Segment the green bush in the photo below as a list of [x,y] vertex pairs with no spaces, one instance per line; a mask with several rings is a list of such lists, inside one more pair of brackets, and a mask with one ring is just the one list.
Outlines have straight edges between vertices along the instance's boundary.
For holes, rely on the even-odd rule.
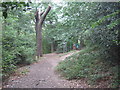
[[10,22],[14,25],[7,25],[6,25],[3,29],[2,46],[2,67],[3,77],[11,75],[9,74],[13,72],[14,72],[17,67],[21,64],[23,64],[24,65],[33,63],[35,60],[35,42],[36,44],[35,39],[35,33],[31,33],[28,31],[29,32],[25,31],[22,31],[18,33],[18,29],[17,31],[15,26],[17,25],[14,23],[12,23],[15,20],[10,18],[13,18],[11,17],[10,17],[6,19],[7,24]]
[[[118,69],[117,64],[115,67],[111,66],[110,62],[106,62],[105,60],[100,60],[102,59],[100,53],[99,49],[97,50],[96,51],[97,46],[92,46],[94,47],[82,49],[79,53],[75,54],[74,54],[71,56],[67,58],[63,61],[59,63],[59,64],[56,68],[57,71],[61,73],[61,75],[65,77],[67,79],[77,79],[84,78],[88,79],[88,84],[94,84],[94,85],[100,82],[98,81],[100,80],[109,80],[110,84],[110,87],[114,87],[117,83],[118,84],[117,80],[118,74],[117,76],[118,71],[117,71]],[[111,77],[113,78],[110,79],[106,79],[110,77]],[[113,82],[117,82],[114,84],[113,86]]]

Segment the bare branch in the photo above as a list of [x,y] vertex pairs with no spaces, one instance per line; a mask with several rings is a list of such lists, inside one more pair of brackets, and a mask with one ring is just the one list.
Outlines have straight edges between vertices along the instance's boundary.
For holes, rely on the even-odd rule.
[[45,11],[42,18],[42,23],[46,17],[46,16],[49,12],[51,10],[51,6],[48,6],[47,10]]
[[40,16],[42,16],[44,12],[44,11],[40,13]]

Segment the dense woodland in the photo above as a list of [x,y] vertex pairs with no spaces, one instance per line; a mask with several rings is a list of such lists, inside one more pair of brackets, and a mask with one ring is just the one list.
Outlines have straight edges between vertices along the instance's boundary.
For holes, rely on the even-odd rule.
[[41,11],[41,12],[46,10],[50,4],[51,9],[47,15],[43,23],[42,28],[42,53],[45,54],[54,52],[59,54],[60,53],[65,53],[73,50],[73,45],[77,43],[80,46],[78,50],[80,53],[74,54],[59,64],[56,68],[63,76],[70,80],[73,79],[87,78],[89,83],[94,85],[96,83],[102,81],[109,81],[109,87],[118,87],[119,83],[120,83],[119,78],[119,70],[118,70],[120,62],[119,63],[118,47],[120,43],[119,40],[120,39],[119,35],[119,27],[120,19],[119,15],[120,11],[119,9],[120,3],[116,2],[94,2],[90,3],[84,2],[64,2],[57,4],[49,2],[36,4],[35,3],[15,2],[1,2],[2,12],[3,15],[1,19],[2,23],[2,74],[3,80],[16,70],[20,66],[27,65],[37,61],[36,58],[37,53],[36,52],[37,49],[35,23],[36,23],[35,16],[38,7]]

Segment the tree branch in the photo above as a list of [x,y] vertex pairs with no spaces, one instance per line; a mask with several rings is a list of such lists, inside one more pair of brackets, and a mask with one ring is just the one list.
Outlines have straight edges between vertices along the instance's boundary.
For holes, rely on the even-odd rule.
[[46,17],[46,16],[49,12],[51,10],[51,6],[50,5],[44,13],[42,19],[42,23]]
[[40,13],[40,16],[42,16],[44,12],[44,11]]
[[38,9],[35,13],[35,18],[36,22],[39,21],[40,17],[39,19],[39,13]]

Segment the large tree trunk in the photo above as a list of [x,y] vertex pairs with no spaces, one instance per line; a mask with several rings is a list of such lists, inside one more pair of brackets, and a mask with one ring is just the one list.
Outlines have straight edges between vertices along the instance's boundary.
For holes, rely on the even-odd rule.
[[42,26],[38,24],[37,27],[36,35],[37,47],[37,55],[38,59],[40,57],[42,57]]
[[46,16],[49,12],[51,8],[50,5],[45,12],[38,13],[40,12],[37,10],[35,16],[36,21],[35,24],[36,36],[37,50],[36,51],[37,55],[37,59],[40,59],[38,58],[42,57],[42,25],[46,17]]

